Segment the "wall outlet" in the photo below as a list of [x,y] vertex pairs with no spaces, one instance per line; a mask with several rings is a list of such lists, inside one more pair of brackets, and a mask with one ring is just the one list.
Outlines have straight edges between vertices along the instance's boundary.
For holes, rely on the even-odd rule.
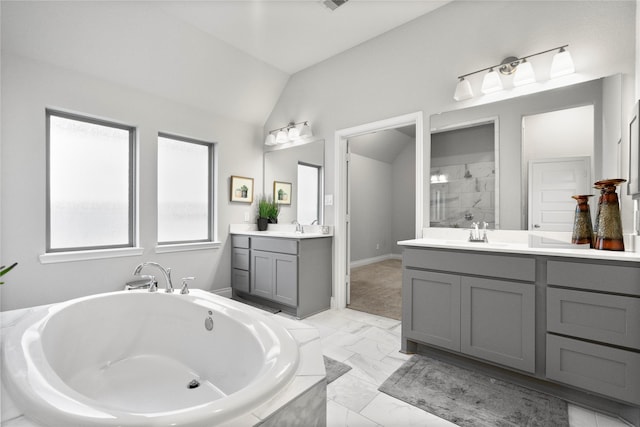
[[376,246],[376,250],[379,250],[380,248],[380,243],[377,243]]
[[333,204],[333,195],[331,194],[326,194],[324,197],[324,205],[327,206],[332,206]]
[[250,215],[249,212],[245,212],[244,215],[244,222],[249,222]]

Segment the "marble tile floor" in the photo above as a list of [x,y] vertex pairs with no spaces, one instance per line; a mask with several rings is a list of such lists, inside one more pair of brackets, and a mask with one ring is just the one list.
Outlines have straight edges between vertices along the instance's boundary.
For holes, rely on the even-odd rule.
[[[327,387],[327,427],[366,427],[370,426],[399,427],[419,426],[424,427],[452,427],[456,425],[376,390],[384,381],[411,356],[400,353],[401,322],[367,313],[349,309],[337,310],[333,309],[318,314],[303,320],[319,329],[321,338],[323,354],[334,359],[350,365],[352,369]],[[571,427],[629,427],[623,421],[574,405],[569,405],[569,418]]]

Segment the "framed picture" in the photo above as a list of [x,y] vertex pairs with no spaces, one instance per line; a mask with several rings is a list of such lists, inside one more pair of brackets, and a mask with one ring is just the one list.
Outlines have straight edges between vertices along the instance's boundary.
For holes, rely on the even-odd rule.
[[628,194],[632,196],[635,199],[640,197],[640,116],[640,101],[635,104],[629,126],[629,165]]
[[274,201],[278,204],[285,205],[291,205],[292,189],[292,183],[274,181],[274,188],[273,197]]
[[254,183],[253,178],[242,177],[238,176],[231,176],[230,181],[230,201],[234,202],[253,203]]

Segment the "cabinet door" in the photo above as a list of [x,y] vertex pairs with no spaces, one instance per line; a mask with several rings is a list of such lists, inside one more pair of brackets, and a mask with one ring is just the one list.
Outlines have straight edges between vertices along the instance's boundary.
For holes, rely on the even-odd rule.
[[233,268],[232,271],[232,287],[239,291],[246,292],[250,292],[249,281],[249,271],[237,269]]
[[297,269],[298,259],[296,255],[274,254],[273,259],[273,272],[274,276],[273,287],[273,300],[285,304],[293,306],[297,306],[297,294],[298,280]]
[[273,254],[269,252],[265,252],[256,250],[251,250],[251,286],[250,293],[262,297],[272,299],[273,297]]
[[535,372],[535,285],[521,283],[469,277],[463,277],[461,281],[461,352],[528,372]]
[[460,350],[460,276],[416,270],[407,269],[403,270],[403,287],[402,291],[403,305],[403,335],[423,342],[458,351]]

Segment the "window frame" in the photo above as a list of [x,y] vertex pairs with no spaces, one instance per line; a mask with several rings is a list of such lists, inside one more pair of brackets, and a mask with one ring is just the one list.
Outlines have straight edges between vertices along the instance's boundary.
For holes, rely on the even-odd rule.
[[[115,250],[125,248],[135,248],[137,244],[137,153],[136,145],[137,130],[134,126],[80,114],[72,113],[54,109],[45,108],[46,120],[46,239],[45,254],[57,254],[65,252],[71,252],[75,253],[105,250]],[[52,248],[51,243],[51,163],[51,116],[75,121],[114,128],[127,131],[129,135],[128,142],[129,155],[128,194],[128,242],[123,244]]]
[[[165,132],[158,132],[156,142],[160,138],[164,138],[186,143],[194,144],[207,147],[208,151],[207,156],[208,171],[207,184],[207,203],[208,209],[207,222],[208,230],[206,239],[164,241],[160,241],[159,236],[159,224],[157,223],[156,230],[157,252],[163,252],[171,250],[185,250],[207,248],[211,244],[216,242],[217,234],[216,223],[217,195],[216,191],[217,149],[217,143],[197,139]],[[160,203],[156,202],[156,218],[160,218],[159,204]],[[158,166],[157,175],[161,173]],[[156,187],[156,194],[160,188]],[[156,179],[157,184],[160,179]]]

